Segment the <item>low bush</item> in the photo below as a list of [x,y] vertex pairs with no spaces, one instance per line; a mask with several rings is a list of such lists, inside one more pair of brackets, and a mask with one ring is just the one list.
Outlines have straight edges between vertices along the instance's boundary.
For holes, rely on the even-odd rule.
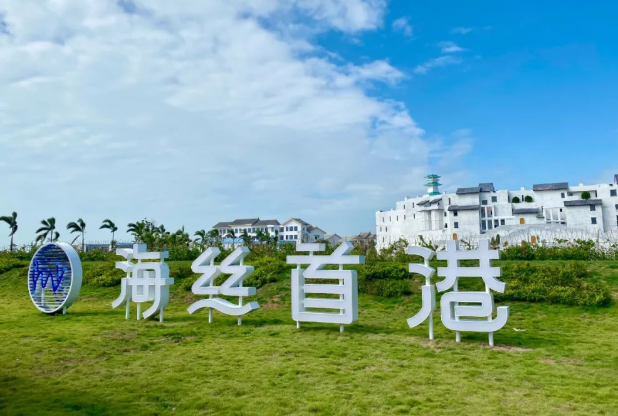
[[574,241],[557,241],[555,245],[537,244],[532,244],[524,241],[518,245],[507,246],[503,248],[501,255],[501,259],[506,260],[578,260],[584,261],[595,260],[613,260],[618,258],[618,247],[614,245],[607,247],[603,247],[591,240],[583,240],[579,239]]
[[246,286],[250,286],[259,288],[269,283],[279,280],[279,275],[287,269],[286,262],[278,258],[272,257],[264,257],[251,262],[255,270],[243,283]]
[[504,294],[497,293],[493,296],[500,300],[541,301],[568,305],[589,306],[600,306],[609,304],[611,300],[611,293],[609,287],[601,282],[593,282],[589,270],[584,263],[574,262],[557,266],[551,265],[536,265],[527,262],[522,263],[502,265],[502,279],[506,284],[506,290]]
[[114,250],[110,252],[97,249],[85,252],[79,252],[79,254],[81,261],[116,261],[120,259],[116,254]]
[[23,260],[18,258],[7,255],[0,255],[0,274],[7,272],[13,269],[22,267],[26,267],[30,264],[27,260]]
[[366,294],[390,297],[396,297],[409,294],[411,293],[411,276],[407,269],[406,265],[395,263],[376,263],[366,265],[360,268],[358,272],[358,279],[359,291]]
[[115,263],[111,262],[105,262],[96,264],[90,263],[85,263],[83,266],[83,282],[84,284],[102,287],[111,287],[120,284],[121,278],[127,275],[121,270],[115,268]]

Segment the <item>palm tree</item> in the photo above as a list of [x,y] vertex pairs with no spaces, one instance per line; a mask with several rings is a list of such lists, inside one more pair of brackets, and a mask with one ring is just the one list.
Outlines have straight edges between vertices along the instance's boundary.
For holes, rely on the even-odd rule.
[[219,230],[213,229],[208,233],[209,240],[212,242],[218,243],[220,238]]
[[129,223],[127,226],[127,233],[133,234],[135,242],[142,242],[143,236],[145,229],[145,224],[143,221],[139,221],[135,223]]
[[250,246],[251,240],[251,238],[248,233],[246,229],[243,229],[242,233],[240,237],[243,241],[246,246]]
[[102,223],[101,227],[98,229],[109,229],[112,234],[112,239],[110,245],[113,249],[115,245],[115,241],[114,237],[115,233],[118,229],[114,222],[108,219],[105,219]]
[[13,237],[16,232],[18,229],[17,221],[16,220],[17,216],[17,212],[13,212],[10,216],[2,216],[0,217],[0,221],[6,222],[9,227],[11,231],[9,235],[10,239],[10,250],[12,253],[14,245],[13,242]]
[[234,230],[232,229],[230,229],[227,233],[225,237],[227,238],[231,238],[232,240],[232,247],[236,246],[235,245],[236,235]]
[[195,232],[194,236],[198,237],[195,241],[197,244],[203,247],[205,245],[207,237],[207,235],[206,231],[202,229]]
[[[80,218],[75,222],[70,222],[67,226],[67,230],[71,230],[70,231],[71,234],[76,232],[81,234],[82,246],[82,252],[86,251],[85,250],[85,240],[84,242],[86,223]],[[71,243],[72,245],[75,241],[79,236],[79,234]]]
[[53,217],[51,217],[46,220],[41,220],[42,227],[35,231],[38,235],[35,242],[42,242],[49,237],[49,242],[57,241],[59,237],[60,233],[56,231],[56,219]]

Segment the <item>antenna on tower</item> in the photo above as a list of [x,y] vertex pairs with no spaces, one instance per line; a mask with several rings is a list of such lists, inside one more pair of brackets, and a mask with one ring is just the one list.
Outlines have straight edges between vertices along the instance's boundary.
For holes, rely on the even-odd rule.
[[428,187],[428,195],[439,195],[440,193],[439,188],[442,184],[439,183],[440,176],[435,174],[429,174],[424,178],[427,179],[427,183],[424,185]]

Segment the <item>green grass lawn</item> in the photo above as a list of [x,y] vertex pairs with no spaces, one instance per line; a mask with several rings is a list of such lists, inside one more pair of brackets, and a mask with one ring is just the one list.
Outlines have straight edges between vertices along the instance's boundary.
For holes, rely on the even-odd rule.
[[[505,328],[495,335],[496,348],[488,348],[486,335],[464,334],[462,343],[455,343],[455,334],[445,329],[436,313],[436,341],[428,341],[426,324],[411,330],[405,321],[420,309],[420,292],[409,297],[390,299],[360,295],[359,321],[339,333],[337,325],[305,324],[298,331],[291,318],[289,277],[258,290],[259,310],[245,316],[240,328],[234,318],[215,312],[214,324],[208,324],[207,311],[190,316],[185,310],[195,298],[188,292],[175,288],[162,325],[157,320],[135,321],[135,303],[132,320],[124,320],[124,308],[111,309],[110,302],[118,296],[119,288],[82,287],[81,296],[66,315],[48,316],[38,312],[28,298],[25,267],[0,274],[0,415],[148,415],[167,414],[190,415],[361,415],[384,414],[477,415],[571,415],[618,414],[618,307],[613,303],[608,307],[580,307],[518,302],[500,302],[511,307],[511,316]],[[592,262],[596,278],[605,280],[618,292],[618,262]]]

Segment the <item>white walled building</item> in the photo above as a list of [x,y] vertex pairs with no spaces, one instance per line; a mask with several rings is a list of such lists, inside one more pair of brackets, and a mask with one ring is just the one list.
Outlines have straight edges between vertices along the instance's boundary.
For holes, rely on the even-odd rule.
[[279,234],[280,241],[288,241],[313,242],[323,240],[326,233],[321,229],[306,222],[298,218],[291,218],[281,224]]
[[275,219],[262,220],[258,218],[251,218],[247,219],[239,219],[229,222],[220,222],[211,227],[217,230],[221,238],[225,238],[232,232],[238,240],[245,230],[249,236],[255,237],[257,232],[261,231],[271,236],[278,236],[279,241],[292,242],[300,241],[303,242],[313,242],[323,240],[326,233],[321,228],[314,226],[299,218],[291,218],[282,223]]
[[[402,201],[397,202],[394,209],[376,212],[376,229],[378,249],[387,246],[401,238],[411,242],[417,242],[420,236],[430,241],[457,239],[475,236],[500,234],[539,225],[561,227],[582,230],[590,234],[618,233],[618,174],[614,178],[613,183],[570,186],[567,182],[539,184],[533,185],[531,190],[523,187],[516,191],[496,190],[493,183],[482,183],[475,187],[457,189],[454,193],[438,193],[437,175],[429,175],[428,194],[414,198],[407,197]],[[587,200],[582,199],[582,194],[585,190],[591,195]]]

